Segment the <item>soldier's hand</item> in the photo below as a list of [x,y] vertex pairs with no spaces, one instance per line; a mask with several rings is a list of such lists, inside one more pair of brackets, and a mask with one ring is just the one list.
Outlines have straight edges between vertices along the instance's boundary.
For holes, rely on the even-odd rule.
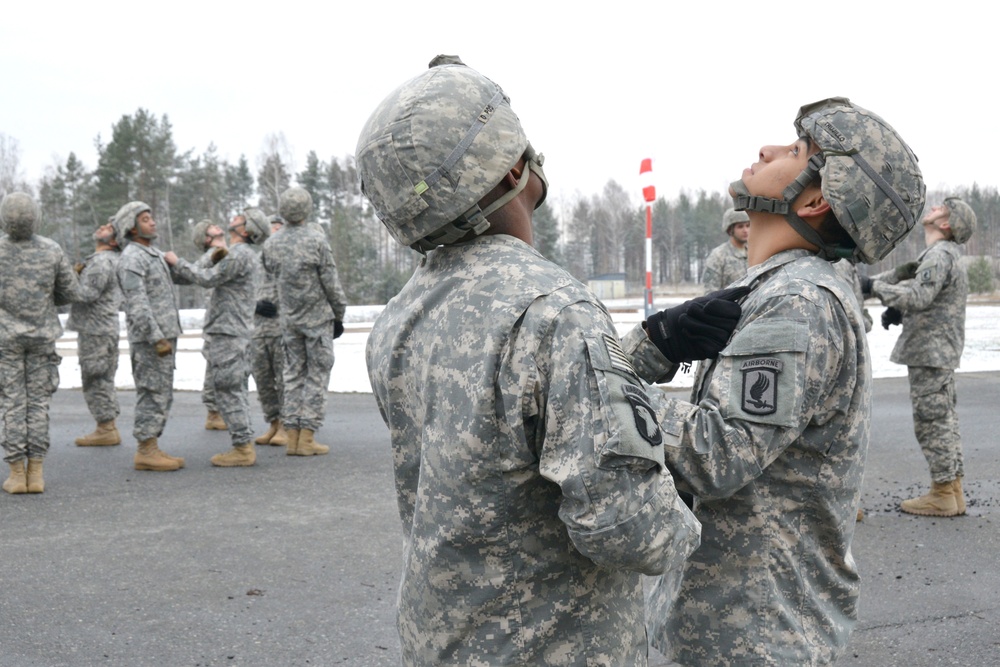
[[171,267],[175,266],[178,262],[178,256],[172,251],[168,251],[164,253],[164,261]]
[[224,247],[219,247],[212,252],[211,259],[213,266],[217,264],[228,255],[228,249]]
[[258,300],[254,309],[256,314],[266,318],[273,318],[277,316],[278,311],[277,307],[273,302],[266,300]]
[[73,267],[73,269],[77,274],[81,274],[85,267],[85,263],[76,263]]
[[344,332],[345,330],[343,322],[339,320],[334,320],[333,325],[333,338],[336,339],[340,337]]
[[894,271],[897,281],[912,279],[916,277],[917,271],[920,263],[916,261],[911,261],[899,265],[895,267]]
[[677,364],[716,357],[726,345],[742,314],[742,308],[737,302],[751,291],[749,287],[737,287],[717,291],[660,312],[649,317],[644,324],[649,338],[667,359]]
[[888,330],[891,325],[901,325],[903,320],[903,312],[894,307],[887,307],[882,314],[881,319],[882,325],[884,329]]
[[872,291],[873,279],[868,276],[859,274],[859,279],[861,287],[862,295],[865,299],[872,297]]
[[156,353],[159,357],[164,357],[169,355],[172,353],[173,349],[171,342],[166,339],[158,339],[154,345]]

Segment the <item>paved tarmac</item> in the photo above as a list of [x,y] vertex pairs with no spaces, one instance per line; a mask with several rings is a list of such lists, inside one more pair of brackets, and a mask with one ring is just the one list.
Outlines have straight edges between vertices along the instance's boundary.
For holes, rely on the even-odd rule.
[[[79,390],[59,390],[52,402],[52,448],[45,464],[46,493],[0,498],[0,667],[274,666],[399,665],[399,654],[394,624],[394,604],[400,564],[401,531],[397,517],[386,431],[370,394],[330,394],[327,422],[317,439],[333,446],[328,457],[286,457],[282,448],[258,447],[258,465],[248,469],[216,469],[208,459],[229,447],[228,433],[203,430],[204,414],[198,393],[178,392],[161,447],[188,460],[186,469],[168,474],[133,471],[134,440],[112,448],[77,448],[71,440],[93,427]],[[1000,666],[1000,570],[996,565],[1000,544],[1000,373],[959,374],[958,387],[967,476],[968,516],[951,519],[915,518],[896,511],[899,500],[924,491],[930,478],[913,436],[906,378],[877,380],[872,444],[864,491],[865,521],[858,527],[854,553],[864,577],[861,622],[840,665],[864,667],[953,665]],[[130,430],[134,393],[122,392],[124,434]],[[668,664],[655,653],[650,665]]]

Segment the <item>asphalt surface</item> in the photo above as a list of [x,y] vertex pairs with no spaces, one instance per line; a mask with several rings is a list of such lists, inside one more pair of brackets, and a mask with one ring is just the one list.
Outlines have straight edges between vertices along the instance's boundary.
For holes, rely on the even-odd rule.
[[[204,431],[204,413],[198,393],[179,392],[161,446],[166,452],[187,458],[187,468],[170,474],[133,471],[134,440],[109,448],[78,448],[71,440],[93,429],[80,390],[60,390],[52,399],[52,448],[45,462],[46,492],[40,495],[0,496],[0,667],[287,665],[399,665],[399,651],[394,624],[394,603],[400,565],[401,533],[396,511],[387,436],[371,394],[330,394],[327,422],[316,438],[332,447],[331,455],[311,458],[286,457],[282,448],[260,447],[255,468],[219,469],[209,465],[209,457],[228,448],[228,433]],[[839,666],[1000,666],[1000,570],[996,565],[1000,542],[1000,372],[958,375],[960,415],[965,446],[967,517],[948,519],[916,518],[896,511],[899,501],[925,491],[930,478],[913,437],[906,379],[877,380],[873,438],[864,490],[865,519],[856,532],[855,555],[864,577],[861,621]],[[123,434],[130,432],[134,393],[122,392]],[[654,652],[650,665],[669,664]]]

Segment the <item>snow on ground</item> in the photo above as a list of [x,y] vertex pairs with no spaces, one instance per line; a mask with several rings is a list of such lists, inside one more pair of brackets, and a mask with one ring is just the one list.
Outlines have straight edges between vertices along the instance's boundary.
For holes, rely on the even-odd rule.
[[[365,364],[365,348],[371,323],[381,310],[380,306],[348,306],[345,334],[334,342],[335,362],[329,386],[330,391],[348,393],[371,392]],[[1000,371],[1000,305],[978,305],[969,303],[966,318],[966,343],[959,372]],[[200,391],[203,383],[205,363],[201,353],[201,330],[203,310],[183,310],[180,321],[185,334],[179,341],[174,384],[177,390]],[[874,377],[906,377],[906,367],[889,362],[889,356],[901,329],[897,326],[887,331],[881,327],[880,318],[884,308],[869,301],[867,306],[875,324],[868,338],[872,356]],[[67,331],[57,344],[57,349],[64,358],[60,366],[60,388],[77,388],[81,386],[80,369],[76,353],[76,333]],[[607,303],[618,331],[622,335],[642,320],[641,299]],[[127,340],[123,337],[120,343],[121,354],[115,384],[121,389],[134,389]],[[679,373],[670,387],[691,387],[693,373]],[[683,298],[658,300],[656,308],[663,308],[680,303]],[[256,389],[250,378],[250,390]]]

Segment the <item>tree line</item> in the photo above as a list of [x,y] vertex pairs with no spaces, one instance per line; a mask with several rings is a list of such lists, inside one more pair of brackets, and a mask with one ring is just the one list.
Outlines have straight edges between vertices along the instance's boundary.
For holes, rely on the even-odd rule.
[[[213,144],[201,154],[177,149],[169,119],[141,108],[113,123],[109,139],[96,138],[97,165],[90,169],[71,152],[64,163],[49,167],[34,188],[20,173],[17,140],[0,133],[0,195],[13,190],[28,191],[37,197],[44,217],[40,233],[57,241],[74,261],[93,252],[92,232],[129,200],[142,200],[151,206],[160,228],[160,246],[192,260],[199,254],[191,240],[192,225],[206,218],[224,227],[232,216],[251,204],[275,213],[281,191],[294,184],[306,188],[314,199],[314,218],[327,232],[347,298],[354,304],[383,304],[400,290],[419,260],[418,254],[393,242],[362,197],[352,155],[324,160],[311,150],[302,171],[291,173],[292,157],[282,134],[267,136],[253,171],[245,154],[233,163],[220,158]],[[629,292],[639,296],[645,284],[645,205],[637,206],[634,197],[613,179],[599,192],[562,204],[559,216],[548,202],[534,214],[535,247],[584,282],[598,275],[625,274]],[[705,260],[712,249],[726,240],[720,220],[732,201],[726,193],[698,191],[667,200],[661,197],[652,204],[654,288],[663,293],[696,288]],[[928,206],[939,203],[947,196],[961,196],[976,212],[980,225],[965,248],[966,254],[981,259],[969,267],[974,289],[992,291],[1000,252],[1000,195],[997,188],[974,185],[953,191],[928,193]],[[919,227],[885,260],[864,270],[874,273],[917,257],[924,247]],[[204,298],[201,289],[181,288],[181,307],[201,307]]]

